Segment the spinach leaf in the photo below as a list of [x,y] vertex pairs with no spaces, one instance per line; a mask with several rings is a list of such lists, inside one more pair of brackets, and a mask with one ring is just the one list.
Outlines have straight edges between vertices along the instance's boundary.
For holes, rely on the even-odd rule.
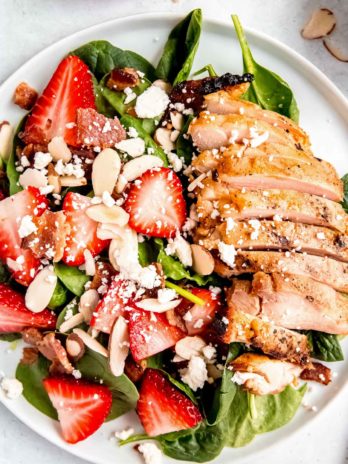
[[68,311],[71,310],[73,315],[77,314],[78,310],[78,299],[76,298],[74,298],[71,302],[66,305],[60,313],[57,319],[56,325],[56,329],[59,330],[61,325],[65,321],[65,317]]
[[8,281],[11,275],[6,266],[1,262],[0,263],[0,283],[4,283]]
[[155,68],[145,58],[134,52],[126,50],[123,50],[111,44],[110,42],[102,40],[95,41],[92,41],[78,48],[70,53],[72,55],[77,55],[87,64],[97,79],[101,79],[106,74],[116,67],[132,67],[146,74],[147,78],[152,81],[156,79]]
[[152,242],[148,241],[143,241],[145,242],[138,243],[138,256],[139,262],[141,266],[145,267],[156,261],[157,255],[156,250],[153,246]]
[[177,24],[171,32],[165,45],[163,53],[156,69],[156,75],[160,78],[170,82],[174,85],[183,81],[189,77],[195,55],[197,51],[202,27],[202,13],[201,9],[195,9],[188,14],[181,22]]
[[191,138],[185,138],[185,134],[187,137],[187,132],[190,124],[195,116],[190,115],[187,119],[176,141],[176,153],[179,158],[184,160],[184,164],[188,165],[191,163],[194,150]]
[[111,391],[113,399],[111,410],[107,418],[108,421],[116,418],[135,408],[139,397],[137,389],[131,380],[124,374],[120,376],[116,377],[112,374],[109,368],[108,361],[105,357],[87,348],[85,355],[77,362],[77,369],[81,372],[83,377],[98,383],[102,380],[104,385],[108,386]]
[[42,382],[49,374],[49,370],[50,362],[39,353],[37,361],[30,365],[19,362],[16,372],[16,377],[23,385],[23,395],[29,403],[44,414],[53,419],[57,419],[57,413],[50,400],[43,386]]
[[71,291],[75,296],[81,296],[85,289],[85,285],[89,279],[84,272],[73,266],[68,266],[62,263],[58,263],[54,265],[54,269],[55,273],[59,279],[64,285],[67,289]]
[[209,77],[217,77],[218,75],[215,70],[213,66],[214,65],[208,64],[194,73],[193,76],[196,76],[201,74],[205,72],[208,72]]
[[22,190],[22,188],[18,182],[20,174],[16,169],[15,163],[17,159],[16,149],[20,141],[19,134],[24,128],[26,120],[26,115],[19,123],[15,132],[14,137],[12,150],[6,166],[6,173],[9,183],[9,194],[12,195]]
[[2,333],[4,334],[0,334],[0,341],[12,342],[17,340],[20,339],[21,339],[21,334],[17,333]]
[[348,174],[345,174],[341,179],[343,183],[344,193],[342,204],[343,209],[348,213]]
[[237,36],[242,50],[244,67],[244,71],[253,74],[255,79],[250,85],[249,89],[243,98],[247,100],[258,104],[265,109],[274,111],[290,118],[296,122],[299,120],[299,110],[293,93],[289,86],[280,76],[260,65],[255,61],[251,52],[242,27],[239,20],[238,16],[232,14],[232,18]]
[[68,291],[66,287],[58,280],[57,279],[57,283],[54,292],[48,305],[48,309],[54,310],[66,304],[68,296]]
[[138,133],[139,137],[143,139],[145,143],[145,147],[153,150],[153,155],[158,157],[162,159],[164,163],[164,166],[168,166],[168,162],[166,154],[160,146],[158,146],[149,134],[144,128],[140,120],[132,116],[128,115],[123,115],[120,121],[122,125],[127,129],[133,127]]
[[329,362],[341,361],[344,360],[344,357],[340,343],[337,335],[329,334],[321,332],[313,331],[309,331],[306,333],[308,341],[311,347],[311,353],[313,357],[322,361]]

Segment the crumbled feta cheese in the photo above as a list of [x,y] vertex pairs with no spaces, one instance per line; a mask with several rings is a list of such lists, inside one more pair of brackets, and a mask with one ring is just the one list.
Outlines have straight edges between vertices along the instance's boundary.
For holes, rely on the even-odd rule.
[[81,379],[82,377],[82,375],[80,371],[76,369],[75,368],[72,372],[73,377],[76,379]]
[[156,86],[152,85],[143,92],[137,99],[135,107],[135,112],[139,118],[151,118],[161,115],[167,107],[170,101],[168,96],[165,91],[160,88]]
[[30,163],[27,157],[23,155],[22,155],[20,159],[20,163],[23,168],[31,166],[30,165]]
[[104,191],[102,195],[102,201],[106,207],[113,207],[111,206],[115,205],[115,201],[113,197],[112,197],[108,191]]
[[211,361],[215,359],[216,357],[216,348],[210,345],[206,345],[203,349],[202,351],[204,356],[207,359],[205,360]]
[[126,93],[126,97],[124,101],[124,105],[125,103],[126,105],[133,101],[137,96],[136,94],[131,88],[127,87],[124,90],[125,95]]
[[276,222],[281,222],[282,220],[282,216],[277,214],[276,213],[273,217],[273,220]]
[[218,248],[220,255],[221,260],[226,264],[231,267],[234,267],[235,263],[235,258],[237,254],[237,252],[234,246],[233,245],[229,245],[221,241],[218,244]]
[[153,443],[143,443],[138,446],[138,451],[142,454],[144,458],[145,464],[161,464],[162,460],[162,454],[159,448]]
[[324,240],[325,238],[325,234],[322,232],[318,232],[320,233],[316,233],[318,234],[316,235],[319,240]]
[[177,296],[177,294],[175,290],[167,288],[162,288],[164,289],[159,289],[157,294],[157,298],[160,304],[161,303],[167,303],[170,301],[174,300]]
[[168,152],[167,155],[168,160],[172,167],[175,172],[177,172],[181,171],[183,167],[183,163],[181,159],[174,153],[172,152]]
[[192,312],[191,314],[190,310],[188,310],[183,317],[183,321],[184,320],[188,322],[191,322],[193,319]]
[[232,231],[234,228],[236,224],[234,220],[232,219],[234,218],[228,217],[226,219],[226,232]]
[[175,254],[184,266],[192,266],[192,253],[190,245],[178,232],[176,238],[168,240],[168,244],[165,250],[167,255],[173,255]]
[[260,375],[255,373],[243,372],[236,371],[233,376],[231,380],[232,382],[237,384],[238,385],[242,385],[248,380],[257,380],[257,379],[263,383],[265,379]]
[[22,218],[18,231],[19,237],[22,238],[29,236],[32,233],[37,231],[37,226],[33,223],[32,218],[30,215],[26,215]]
[[40,170],[46,168],[51,161],[52,161],[52,157],[50,153],[38,152],[36,152],[34,158],[34,168]]
[[258,238],[259,234],[259,230],[261,226],[261,224],[259,220],[255,219],[252,219],[248,221],[248,222],[254,230],[251,234],[250,236],[251,240],[255,240]]
[[138,133],[136,129],[133,127],[129,127],[128,132],[127,130],[127,135],[131,138],[136,138],[138,137]]
[[262,134],[260,134],[253,128],[251,128],[250,131],[251,138],[250,141],[250,146],[253,148],[255,148],[259,146],[266,141],[269,137],[269,133],[270,132],[266,131]]
[[16,399],[20,397],[23,391],[23,386],[21,382],[14,378],[6,378],[6,377],[2,379],[1,383],[1,387],[5,395],[8,399]]
[[194,392],[199,388],[203,388],[204,384],[208,378],[208,374],[205,362],[200,356],[193,356],[190,360],[188,364],[187,368],[181,370],[180,372],[182,381],[188,385]]
[[131,427],[128,428],[123,430],[119,432],[115,432],[114,436],[120,440],[125,440],[129,438],[130,436],[134,434],[134,429]]

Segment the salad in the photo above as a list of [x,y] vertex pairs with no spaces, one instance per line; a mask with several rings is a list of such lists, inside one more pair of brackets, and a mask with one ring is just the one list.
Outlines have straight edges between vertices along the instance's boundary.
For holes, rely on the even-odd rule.
[[291,88],[281,77],[254,61],[238,17],[231,16],[243,55],[244,73],[217,75],[212,64],[192,73],[202,27],[202,11],[196,8],[171,31],[156,68],[140,55],[100,40],[85,44],[64,56],[41,95],[27,83],[18,83],[13,101],[26,111],[14,134],[7,120],[0,124],[1,179],[0,202],[0,340],[11,342],[21,337],[25,343],[15,379],[3,377],[0,386],[7,397],[14,399],[22,394],[31,405],[58,422],[64,440],[72,445],[91,436],[105,423],[135,409],[144,432],[136,435],[132,427],[115,433],[121,446],[134,442],[148,464],[158,463],[162,452],[175,459],[202,462],[214,459],[226,447],[241,447],[251,442],[255,436],[282,427],[293,418],[311,381],[327,385],[332,379],[331,369],[324,363],[343,360],[339,339],[348,332],[348,271],[346,178],[340,179],[331,164],[313,156],[308,135],[298,126],[299,110]]

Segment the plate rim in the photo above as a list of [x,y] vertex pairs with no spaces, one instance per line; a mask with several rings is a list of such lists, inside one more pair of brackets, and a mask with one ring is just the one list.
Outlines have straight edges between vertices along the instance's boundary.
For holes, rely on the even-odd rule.
[[[259,39],[266,44],[271,46],[283,52],[294,62],[301,65],[303,70],[303,74],[307,74],[318,79],[320,85],[323,85],[335,98],[339,105],[335,105],[335,109],[348,124],[348,99],[330,78],[323,73],[319,68],[298,52],[278,39],[254,28],[247,27],[243,27],[246,35],[255,39]],[[78,38],[86,33],[93,33],[93,31],[124,21],[139,21],[155,19],[172,20],[180,20],[185,16],[186,12],[180,13],[164,11],[162,12],[152,12],[146,13],[142,12],[129,15],[120,16],[85,27],[62,38],[45,47],[27,60],[4,80],[0,85],[0,93],[6,86],[10,86],[13,80],[19,75],[25,67],[38,60],[49,51],[54,51],[66,42]],[[93,464],[101,464],[106,461],[96,461],[87,457],[77,448],[72,447],[63,441],[43,434],[39,426],[18,411],[14,405],[2,395],[0,395],[0,403],[4,405],[12,414],[33,431],[52,444],[77,457]],[[348,378],[346,378],[334,395],[316,414],[312,419],[303,424],[302,430],[307,427],[320,415],[329,408],[330,405],[341,397],[347,389],[348,385]],[[231,33],[235,34],[233,27],[227,20],[212,18],[206,12],[203,21],[203,28],[205,23],[215,26],[231,26]],[[294,429],[279,437],[277,441],[277,445],[283,442],[288,438],[298,433],[299,429]],[[262,451],[254,450],[244,457],[240,458],[243,462],[245,458],[251,458]]]

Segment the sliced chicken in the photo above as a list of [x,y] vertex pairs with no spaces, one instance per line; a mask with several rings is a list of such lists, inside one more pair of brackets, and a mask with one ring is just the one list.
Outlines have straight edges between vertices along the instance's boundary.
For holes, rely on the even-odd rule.
[[280,128],[263,121],[235,114],[227,115],[210,114],[209,112],[202,112],[198,117],[194,119],[190,125],[188,132],[191,136],[194,144],[200,151],[217,148],[226,147],[234,143],[244,143],[255,147],[266,141],[273,143],[278,143],[293,146],[299,142],[293,136],[293,135]]
[[286,386],[295,383],[298,379],[303,369],[300,365],[293,364],[289,362],[277,360],[264,355],[253,353],[244,353],[233,361],[231,365],[235,373],[232,379],[232,381],[238,384],[251,393],[257,395],[277,394],[284,390]]
[[290,362],[304,366],[308,365],[310,361],[310,353],[307,338],[305,335],[280,327],[265,321],[255,316],[245,313],[238,309],[234,304],[229,304],[226,315],[220,320],[216,320],[214,324],[224,343],[239,342],[248,344],[277,359]]
[[327,256],[340,261],[348,262],[348,242],[345,234],[327,228],[299,223],[295,223],[287,221],[260,221],[256,219],[252,219],[248,221],[229,223],[224,222],[211,229],[211,233],[207,235],[205,229],[200,236],[201,226],[197,231],[195,240],[209,250],[217,249],[220,241],[232,245],[237,249],[246,250],[286,250],[294,252],[303,252],[314,255],[323,256]]
[[326,165],[319,162],[315,165],[309,165],[307,161],[294,160],[276,156],[270,161],[268,156],[235,156],[236,151],[234,146],[230,149],[226,151],[222,160],[217,169],[218,179],[229,184],[233,188],[262,189],[278,189],[289,190],[321,196],[337,202],[342,201],[343,197],[343,185],[341,180],[333,169],[327,169]]
[[199,219],[205,227],[213,227],[217,224],[217,220],[224,220],[229,217],[235,220],[245,220],[254,218],[263,219],[277,218],[306,224],[310,224],[332,228],[345,234],[347,227],[347,215],[340,204],[314,195],[286,190],[245,190],[229,189],[228,184],[219,183],[209,178],[202,181],[202,186],[197,195],[197,211]]
[[229,89],[228,89],[215,92],[205,96],[204,99],[207,111],[214,113],[223,115],[230,114],[237,114],[244,115],[249,118],[266,122],[276,127],[279,127],[291,133],[294,139],[304,147],[309,145],[309,140],[308,136],[298,125],[288,118],[272,111],[262,109],[259,105],[244,100],[236,99],[234,94],[229,92]]
[[248,313],[289,329],[304,330],[314,330],[334,334],[348,334],[348,296],[336,291],[331,287],[307,277],[286,274],[284,275],[275,273],[270,275],[259,271],[253,277],[253,282],[248,282],[249,288],[237,280],[229,291],[227,298],[228,302]]

